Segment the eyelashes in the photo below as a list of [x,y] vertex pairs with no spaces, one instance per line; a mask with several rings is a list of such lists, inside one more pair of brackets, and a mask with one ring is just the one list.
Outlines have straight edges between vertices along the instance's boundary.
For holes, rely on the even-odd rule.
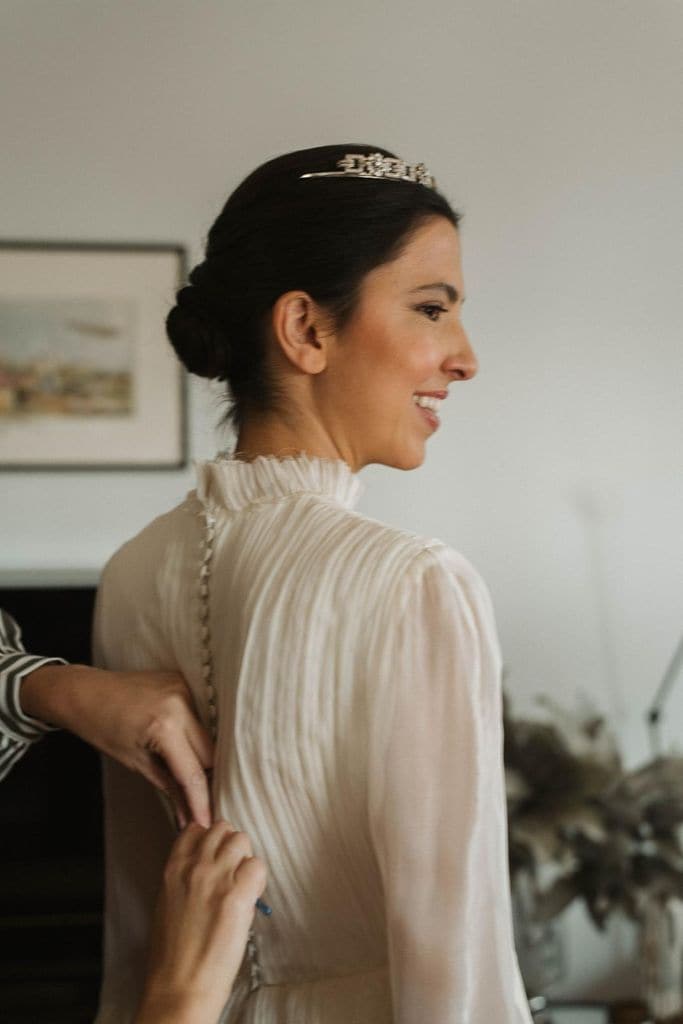
[[448,311],[443,305],[436,303],[425,303],[415,307],[416,310],[423,313],[431,322],[438,322],[441,315],[447,313]]

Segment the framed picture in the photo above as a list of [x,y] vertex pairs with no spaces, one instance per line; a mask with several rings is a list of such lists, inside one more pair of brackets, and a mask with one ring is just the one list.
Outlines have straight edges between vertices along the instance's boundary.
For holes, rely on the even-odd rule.
[[75,469],[171,469],[187,464],[185,375],[165,336],[164,321],[187,267],[182,246],[166,245],[0,242],[0,468],[7,470]]

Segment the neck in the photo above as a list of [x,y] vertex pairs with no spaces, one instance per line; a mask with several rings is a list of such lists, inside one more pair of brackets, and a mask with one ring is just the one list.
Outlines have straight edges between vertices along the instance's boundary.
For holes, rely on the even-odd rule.
[[303,417],[297,422],[286,422],[276,416],[267,416],[256,419],[251,418],[242,425],[237,438],[235,456],[246,461],[250,461],[260,456],[284,457],[302,454],[311,457],[345,461],[355,473],[361,466],[348,445],[336,439],[331,432],[320,421],[313,417]]

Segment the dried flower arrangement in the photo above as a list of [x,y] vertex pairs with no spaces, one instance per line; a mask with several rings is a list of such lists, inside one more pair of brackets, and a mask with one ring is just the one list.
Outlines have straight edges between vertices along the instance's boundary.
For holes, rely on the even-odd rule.
[[644,902],[683,898],[683,757],[662,757],[634,771],[625,772],[615,743],[601,716],[572,714],[544,700],[555,721],[537,721],[511,718],[507,700],[505,707],[505,753],[511,876],[527,871],[536,881],[536,904],[539,920],[555,917],[574,899],[583,899],[595,926],[603,928],[608,917],[617,908],[639,922]]
[[[590,713],[574,715],[544,700],[547,716],[543,721],[512,718],[507,700],[505,706],[505,754],[511,879],[524,895],[525,912],[539,923],[550,921],[576,899],[582,899],[593,922],[602,930],[612,912],[620,911],[640,925],[641,945],[653,980],[644,987],[669,987],[664,1003],[677,1013],[683,1003],[679,965],[671,964],[671,956],[683,959],[679,949],[683,892],[683,757],[660,757],[633,771],[625,771],[615,742],[602,717]],[[669,962],[661,951],[648,949],[657,930],[669,936]],[[672,921],[679,934],[671,935]]]

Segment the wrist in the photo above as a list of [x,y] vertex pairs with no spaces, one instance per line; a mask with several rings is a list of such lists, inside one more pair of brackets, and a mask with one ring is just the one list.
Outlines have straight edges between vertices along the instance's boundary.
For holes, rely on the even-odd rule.
[[27,674],[21,681],[19,692],[19,700],[23,713],[45,724],[62,728],[69,728],[76,714],[77,692],[85,674],[95,671],[84,666],[49,663]]

